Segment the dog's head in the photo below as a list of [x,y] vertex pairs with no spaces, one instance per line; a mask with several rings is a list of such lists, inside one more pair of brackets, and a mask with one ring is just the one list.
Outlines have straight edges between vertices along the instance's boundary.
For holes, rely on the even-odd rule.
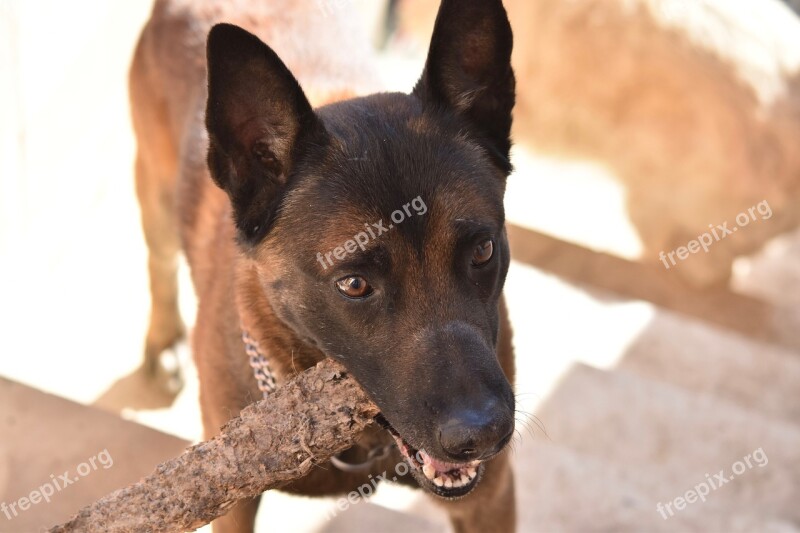
[[213,179],[230,197],[241,251],[252,260],[274,313],[304,341],[342,362],[376,401],[422,486],[443,497],[463,496],[476,486],[482,462],[498,453],[508,443],[514,428],[514,396],[496,355],[499,325],[498,304],[510,260],[504,225],[503,198],[509,167],[511,113],[514,102],[514,77],[510,62],[513,36],[501,0],[443,0],[424,72],[412,94],[379,94],[312,109],[296,80],[274,52],[256,37],[232,25],[218,25],[210,32],[208,44],[209,95],[206,120],[210,142],[208,160]]

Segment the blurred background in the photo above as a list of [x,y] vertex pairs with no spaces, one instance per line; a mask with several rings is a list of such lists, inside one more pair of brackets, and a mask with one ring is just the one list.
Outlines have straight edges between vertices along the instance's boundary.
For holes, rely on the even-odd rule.
[[[515,33],[514,65],[518,82],[513,173],[508,185],[506,204],[513,259],[506,292],[515,333],[520,409],[526,414],[514,447],[520,531],[800,531],[800,297],[800,20],[797,2],[771,0],[505,0]],[[34,531],[63,520],[91,501],[140,477],[202,437],[196,383],[188,348],[179,355],[188,377],[181,391],[173,395],[149,383],[140,370],[149,310],[147,259],[133,183],[134,140],[129,115],[127,76],[134,47],[153,2],[0,0],[0,441],[0,502],[12,502],[106,449],[115,461],[17,516],[0,515],[0,531]],[[367,33],[382,88],[409,91],[421,72],[438,3],[434,0],[307,0],[312,16],[357,18]],[[307,500],[270,492],[263,500],[258,531],[449,531],[445,516],[416,492],[386,485],[374,498],[328,520],[335,499]],[[760,448],[770,461],[736,476],[720,490],[664,519],[656,504],[667,503]],[[193,324],[195,301],[184,265],[180,306],[187,324]],[[736,231],[697,251],[690,243],[726,224]]]

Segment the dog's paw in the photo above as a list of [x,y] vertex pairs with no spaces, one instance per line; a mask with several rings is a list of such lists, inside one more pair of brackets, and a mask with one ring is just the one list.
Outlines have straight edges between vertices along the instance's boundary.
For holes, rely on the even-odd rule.
[[183,374],[189,360],[189,347],[185,340],[179,340],[165,349],[147,348],[145,355],[145,370],[148,377],[160,388],[171,395],[176,395],[183,387],[184,383]]

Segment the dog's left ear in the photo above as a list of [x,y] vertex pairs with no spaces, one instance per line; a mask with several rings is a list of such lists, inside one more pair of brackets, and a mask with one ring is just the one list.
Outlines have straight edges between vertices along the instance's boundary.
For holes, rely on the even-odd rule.
[[209,135],[208,165],[214,182],[227,193],[230,199],[240,242],[254,245],[266,234],[273,220],[293,167],[308,145],[320,142],[324,129],[297,81],[275,52],[254,35],[234,25],[217,23],[210,31],[207,44],[208,90],[206,125]]
[[413,92],[425,101],[445,106],[462,114],[470,121],[476,132],[484,138],[501,165],[509,171],[510,132],[512,120],[511,114],[515,101],[515,79],[511,63],[513,40],[511,27],[501,0],[442,0],[437,17],[424,71]]

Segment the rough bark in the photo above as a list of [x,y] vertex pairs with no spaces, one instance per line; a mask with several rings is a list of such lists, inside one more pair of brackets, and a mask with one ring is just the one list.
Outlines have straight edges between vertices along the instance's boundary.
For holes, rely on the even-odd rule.
[[337,362],[326,360],[307,371],[266,399],[250,405],[222,428],[221,434],[213,439],[188,448],[182,455],[158,466],[152,474],[134,484],[110,494],[83,509],[68,522],[54,527],[50,532],[103,531],[107,532],[148,531],[182,531],[193,530],[224,514],[238,500],[255,496],[306,474],[317,464],[352,445],[365,427],[370,424],[378,409],[354,379]]

